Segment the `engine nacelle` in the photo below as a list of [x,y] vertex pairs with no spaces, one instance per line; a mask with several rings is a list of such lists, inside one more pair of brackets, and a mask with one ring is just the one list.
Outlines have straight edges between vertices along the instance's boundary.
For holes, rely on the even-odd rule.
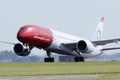
[[89,53],[93,51],[95,47],[93,45],[90,41],[86,40],[81,40],[77,43],[76,47],[77,45],[77,51],[80,52],[85,53]]
[[30,54],[30,49],[28,48],[24,48],[22,44],[18,43],[16,45],[15,43],[14,50],[14,51],[17,55],[22,56],[26,56]]

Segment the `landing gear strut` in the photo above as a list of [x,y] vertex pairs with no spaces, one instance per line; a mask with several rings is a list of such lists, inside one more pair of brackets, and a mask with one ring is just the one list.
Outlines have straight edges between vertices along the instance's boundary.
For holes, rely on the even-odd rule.
[[48,57],[44,58],[44,62],[54,62],[54,58],[50,56],[52,54],[50,52],[46,52]]
[[74,61],[77,62],[84,62],[84,58],[82,57],[75,57]]

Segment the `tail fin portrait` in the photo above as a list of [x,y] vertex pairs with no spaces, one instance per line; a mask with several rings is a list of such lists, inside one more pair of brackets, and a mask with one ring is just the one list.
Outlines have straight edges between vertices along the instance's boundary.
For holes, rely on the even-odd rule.
[[96,29],[91,39],[91,41],[94,41],[101,40],[101,38],[103,30],[104,21],[104,17],[101,17],[97,27],[96,28]]

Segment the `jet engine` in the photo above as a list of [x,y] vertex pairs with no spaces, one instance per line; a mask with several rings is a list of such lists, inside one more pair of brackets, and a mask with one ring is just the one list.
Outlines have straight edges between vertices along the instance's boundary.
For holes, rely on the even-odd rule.
[[77,45],[77,51],[80,52],[85,53],[89,53],[93,51],[95,47],[93,45],[90,41],[86,40],[81,40],[77,43],[76,47]]
[[16,45],[15,43],[14,50],[14,51],[17,55],[22,56],[26,56],[30,54],[30,49],[28,48],[24,48],[22,44],[18,43]]

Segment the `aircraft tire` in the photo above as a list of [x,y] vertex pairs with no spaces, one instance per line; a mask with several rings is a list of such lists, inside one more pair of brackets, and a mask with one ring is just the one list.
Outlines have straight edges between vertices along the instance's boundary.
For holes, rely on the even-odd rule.
[[44,62],[54,62],[54,58],[44,58]]
[[82,57],[79,58],[80,62],[84,62],[84,58]]
[[84,62],[84,58],[82,57],[75,57],[74,61],[77,62]]

